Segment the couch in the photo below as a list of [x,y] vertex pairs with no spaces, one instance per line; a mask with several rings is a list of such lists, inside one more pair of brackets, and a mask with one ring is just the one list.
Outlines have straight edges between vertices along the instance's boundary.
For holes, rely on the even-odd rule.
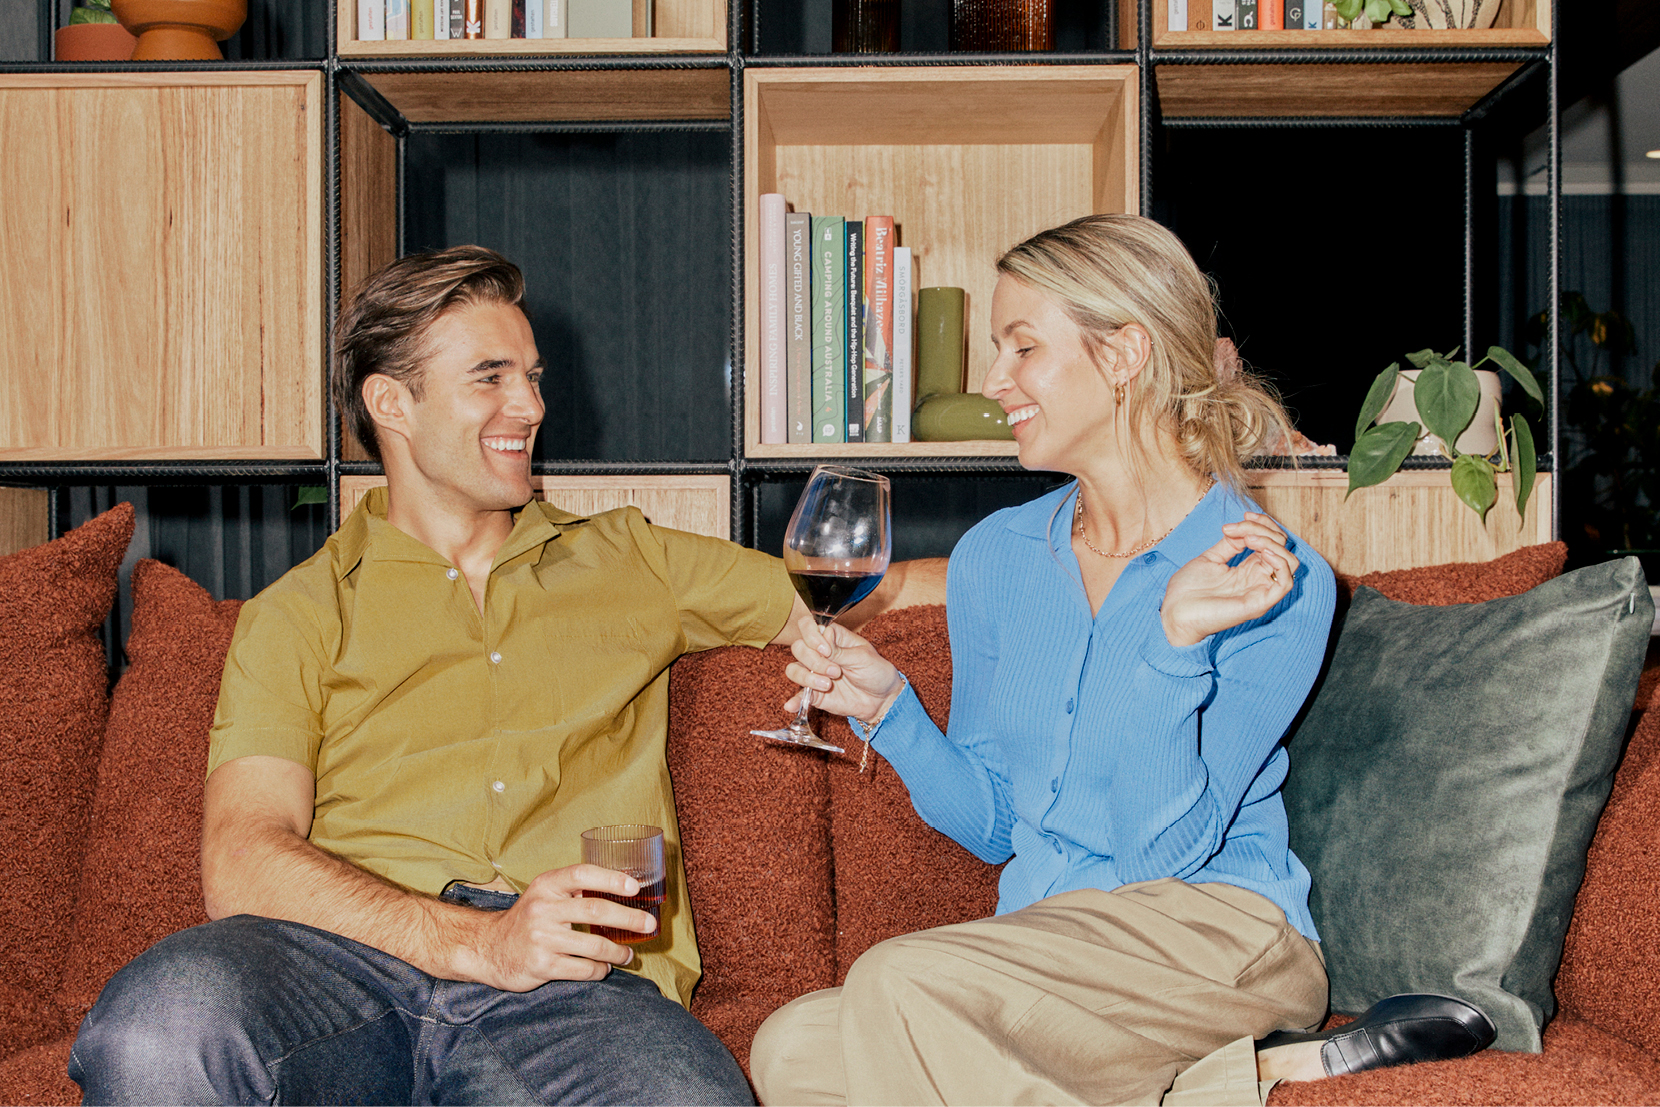
[[[0,1103],[78,1103],[64,1068],[76,1025],[111,972],[164,934],[203,921],[197,867],[202,771],[219,672],[240,604],[215,600],[175,569],[147,559],[132,569],[133,612],[126,673],[106,697],[106,656],[98,637],[133,524],[124,504],[53,542],[0,559],[0,842],[12,880],[9,926],[0,930]],[[690,895],[706,970],[692,1007],[745,1064],[755,1027],[777,1006],[806,991],[838,984],[861,951],[892,934],[988,914],[995,904],[997,872],[919,822],[893,769],[873,753],[861,769],[860,747],[840,719],[819,722],[849,750],[835,757],[763,743],[748,730],[775,724],[787,695],[783,651],[733,648],[683,658],[672,671],[670,749]],[[1471,1058],[1274,1088],[1271,1103],[1660,1103],[1660,901],[1650,888],[1660,860],[1660,670],[1643,674],[1623,762],[1593,842],[1555,984],[1560,1007],[1537,1053],[1489,1051]],[[950,670],[936,566],[925,566],[864,632],[909,673],[922,701],[942,722],[949,700]],[[1490,563],[1375,575],[1363,581],[1409,603],[1460,603],[1519,593],[1561,571],[1563,549],[1534,547]]]

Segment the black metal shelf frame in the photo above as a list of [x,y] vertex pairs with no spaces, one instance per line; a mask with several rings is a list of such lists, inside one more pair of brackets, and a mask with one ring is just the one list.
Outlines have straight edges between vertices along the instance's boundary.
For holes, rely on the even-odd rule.
[[[626,133],[652,131],[729,132],[731,143],[730,457],[720,461],[544,460],[532,466],[537,475],[729,474],[734,539],[749,545],[755,536],[760,484],[800,477],[828,457],[747,458],[744,451],[744,72],[746,68],[1023,66],[1137,64],[1139,71],[1140,213],[1152,214],[1154,140],[1161,129],[1340,128],[1460,128],[1464,129],[1465,346],[1473,339],[1479,246],[1474,229],[1481,161],[1475,132],[1486,119],[1520,90],[1544,81],[1549,141],[1549,366],[1553,397],[1558,378],[1560,261],[1560,151],[1556,11],[1549,45],[1534,47],[1335,49],[1159,49],[1152,46],[1152,0],[1138,2],[1136,49],[1118,49],[1117,0],[1108,0],[1109,49],[1094,52],[1029,54],[906,53],[883,55],[759,54],[759,0],[729,3],[726,53],[661,56],[582,55],[550,57],[342,59],[333,47],[324,59],[183,63],[194,71],[321,70],[325,80],[325,164],[324,365],[340,299],[340,186],[338,93],[348,95],[397,139],[398,249],[404,252],[405,142],[411,134],[494,133]],[[1209,65],[1439,64],[1480,61],[1521,63],[1518,72],[1457,119],[1378,116],[1162,119],[1157,106],[1158,66]],[[723,69],[730,75],[730,118],[711,120],[670,120],[411,123],[364,78],[374,73]],[[57,487],[116,481],[161,484],[268,481],[327,484],[330,528],[339,525],[339,477],[380,473],[376,463],[343,461],[340,420],[329,389],[324,387],[326,457],[316,461],[220,461],[0,462],[0,483],[49,485],[55,529]],[[886,473],[993,481],[1027,473],[1012,457],[867,457],[857,463]],[[1342,469],[1344,458],[1258,459],[1261,468]],[[154,63],[78,63],[74,72],[156,72]],[[63,64],[0,62],[0,73],[64,72]],[[1557,404],[1551,403],[1546,442],[1555,444],[1560,430]],[[328,42],[338,42],[335,4],[326,6]],[[1445,467],[1437,458],[1408,458],[1404,469]],[[1552,527],[1558,527],[1560,490],[1553,481]],[[50,20],[42,20],[42,57],[49,48]],[[1541,470],[1551,469],[1551,451],[1540,454]]]

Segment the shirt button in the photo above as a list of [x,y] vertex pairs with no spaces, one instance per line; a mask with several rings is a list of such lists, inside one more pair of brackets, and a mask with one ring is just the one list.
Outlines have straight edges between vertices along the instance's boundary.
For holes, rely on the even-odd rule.
[[1066,702],[1065,707],[1066,713],[1071,714],[1074,709],[1074,700],[1070,697]]
[[453,567],[446,570],[446,575],[451,581],[458,579],[459,574],[457,569]]
[[1058,792],[1058,777],[1054,777],[1051,782],[1051,792]]
[[489,655],[492,662],[498,664],[502,661],[502,655],[498,652],[493,652]]
[[505,783],[499,780],[492,783],[491,787],[495,792],[500,793],[505,790]]

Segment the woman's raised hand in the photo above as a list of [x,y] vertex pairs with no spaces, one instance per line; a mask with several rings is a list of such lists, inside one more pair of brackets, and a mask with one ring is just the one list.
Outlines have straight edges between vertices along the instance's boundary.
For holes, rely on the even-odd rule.
[[[1167,639],[1176,647],[1192,645],[1207,636],[1263,615],[1289,593],[1299,561],[1286,547],[1285,533],[1266,515],[1249,512],[1242,521],[1223,525],[1223,539],[1178,570],[1167,585],[1161,616]],[[1246,549],[1253,551],[1235,566],[1228,563]]]
[[[786,677],[813,693],[813,705],[828,712],[872,721],[881,717],[903,689],[903,682],[896,668],[859,635],[836,622],[822,628],[809,616],[803,616],[798,623],[799,637],[790,647],[796,660],[786,668]],[[785,703],[785,711],[797,711],[800,692]]]

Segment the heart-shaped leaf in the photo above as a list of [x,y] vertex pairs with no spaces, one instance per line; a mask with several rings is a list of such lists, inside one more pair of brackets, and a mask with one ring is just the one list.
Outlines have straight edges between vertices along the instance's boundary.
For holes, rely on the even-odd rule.
[[1348,458],[1349,487],[1346,496],[1359,488],[1373,486],[1386,480],[1397,471],[1405,458],[1411,451],[1422,429],[1419,424],[1412,422],[1391,422],[1375,427],[1359,436]]
[[1359,17],[1362,6],[1362,0],[1334,0],[1334,6],[1339,16],[1345,20],[1352,21]]
[[1473,371],[1462,363],[1449,363],[1436,359],[1420,372],[1414,390],[1416,406],[1426,428],[1443,442],[1450,456],[1455,452],[1454,445],[1459,435],[1470,425],[1480,400],[1480,385]]
[[1497,346],[1490,346],[1487,352],[1487,358],[1495,362],[1507,373],[1520,384],[1530,397],[1542,404],[1544,400],[1543,393],[1533,372],[1505,349]]
[[1512,417],[1512,424],[1514,475],[1514,488],[1519,515],[1525,517],[1526,506],[1535,483],[1537,468],[1537,456],[1531,429],[1525,418],[1518,414]]
[[1393,363],[1376,377],[1369,389],[1358,416],[1355,431],[1357,440],[1384,409],[1392,396],[1397,385],[1399,372],[1398,363]]
[[1460,455],[1454,461],[1451,473],[1452,486],[1459,499],[1478,513],[1484,523],[1486,514],[1496,500],[1496,478],[1492,465],[1483,458],[1476,455]]
[[1432,359],[1437,359],[1441,356],[1431,349],[1425,349],[1405,354],[1406,358],[1415,368],[1422,369],[1426,367]]

